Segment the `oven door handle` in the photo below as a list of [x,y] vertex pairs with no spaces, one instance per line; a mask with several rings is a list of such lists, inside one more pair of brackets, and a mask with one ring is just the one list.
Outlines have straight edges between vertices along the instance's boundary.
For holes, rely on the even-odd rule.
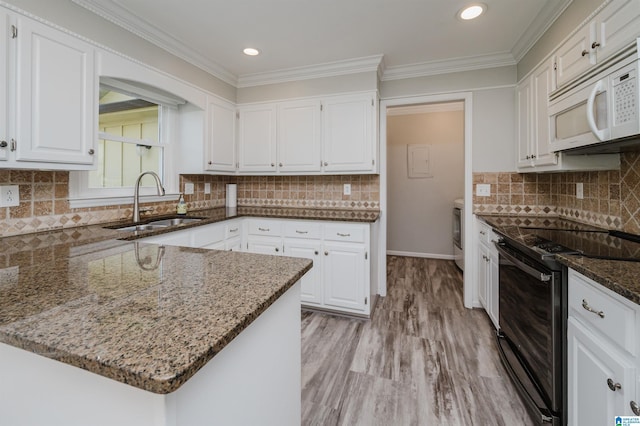
[[497,249],[501,255],[517,267],[517,268],[531,276],[543,282],[547,282],[551,280],[552,275],[544,273],[526,264],[515,257],[505,250],[499,242],[495,243]]

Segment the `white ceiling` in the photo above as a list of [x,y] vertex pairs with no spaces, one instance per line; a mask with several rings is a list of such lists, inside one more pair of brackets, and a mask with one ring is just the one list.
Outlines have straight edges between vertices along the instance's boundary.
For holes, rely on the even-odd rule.
[[[464,5],[474,1],[456,0],[73,0],[74,2],[103,16],[238,87],[300,77],[319,69],[350,72],[379,63],[382,55],[385,79],[511,64],[515,64],[572,0],[482,0],[488,7],[487,13],[474,21],[462,22],[456,18],[456,12]],[[258,57],[247,57],[241,49],[251,46],[263,52]]]

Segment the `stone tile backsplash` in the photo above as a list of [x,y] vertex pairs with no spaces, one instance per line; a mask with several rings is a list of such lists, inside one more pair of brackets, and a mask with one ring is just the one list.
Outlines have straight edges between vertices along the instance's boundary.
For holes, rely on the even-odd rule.
[[[379,210],[379,176],[368,175],[332,176],[243,176],[180,175],[180,190],[188,182],[194,183],[194,194],[184,196],[190,211],[225,206],[226,183],[238,183],[238,205],[249,206],[288,207],[336,209]],[[77,226],[103,223],[126,219],[132,216],[132,203],[111,206],[73,209],[69,207],[69,171],[56,171],[0,170],[0,185],[17,184],[20,188],[20,206],[0,209],[0,237]],[[153,207],[152,215],[175,213],[176,201],[153,203],[145,203],[144,207]],[[349,196],[343,195],[342,183],[351,183],[353,193]],[[211,190],[209,194],[205,194],[205,183],[210,183]]]
[[[568,172],[544,174],[492,173],[474,173],[474,186],[473,190],[474,212],[511,215],[551,215],[564,217],[609,229],[616,229],[640,235],[640,153],[623,153],[621,157],[621,169],[612,171],[586,172]],[[478,183],[491,183],[491,197],[477,197],[475,188]],[[583,199],[576,198],[576,183],[583,183]]]

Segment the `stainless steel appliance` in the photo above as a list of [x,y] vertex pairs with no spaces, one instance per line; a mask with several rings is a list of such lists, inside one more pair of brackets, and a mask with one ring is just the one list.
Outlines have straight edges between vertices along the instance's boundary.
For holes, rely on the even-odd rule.
[[[636,145],[640,136],[640,86],[639,81],[640,61],[639,53],[640,38],[602,64],[593,68],[570,84],[551,93],[549,106],[551,143],[552,151],[573,150],[566,153],[595,153],[616,152],[629,147],[631,138]],[[610,143],[617,140],[619,143]]]
[[453,240],[454,260],[457,266],[464,271],[464,199],[454,199],[453,218]]
[[640,261],[640,245],[634,236],[619,232],[594,229],[548,229],[515,227],[495,230],[502,238],[496,243],[499,253],[499,330],[497,338],[501,358],[507,370],[527,404],[533,416],[541,424],[566,425],[566,335],[567,307],[567,268],[554,259],[557,253],[623,260]]

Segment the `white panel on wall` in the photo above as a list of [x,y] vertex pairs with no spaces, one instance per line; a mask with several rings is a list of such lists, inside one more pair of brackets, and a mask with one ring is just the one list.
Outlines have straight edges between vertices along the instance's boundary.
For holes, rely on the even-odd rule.
[[426,144],[407,144],[408,178],[425,178],[432,177],[431,170],[430,147]]

